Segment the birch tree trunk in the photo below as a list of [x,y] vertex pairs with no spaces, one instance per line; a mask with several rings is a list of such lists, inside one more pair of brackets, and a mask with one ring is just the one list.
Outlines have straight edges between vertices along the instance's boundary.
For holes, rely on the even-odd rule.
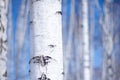
[[16,75],[15,74],[15,58],[14,51],[13,42],[14,44],[13,35],[13,30],[12,26],[13,28],[12,21],[12,0],[9,0],[9,4],[7,5],[9,5],[8,10],[8,22],[7,35],[8,43],[8,47],[7,60],[8,58],[7,63],[7,80],[15,80]]
[[[69,27],[68,34],[67,43],[65,49],[65,75],[64,80],[74,80],[75,76],[75,72],[74,74],[75,70],[75,63],[74,56],[75,54],[73,52],[73,38],[72,40],[73,36],[73,35],[75,27],[75,1],[73,0],[71,0],[71,6],[70,4],[71,8],[70,13],[70,18]],[[74,65],[74,69],[73,66],[72,65]],[[70,69],[71,68],[73,69]]]
[[28,68],[27,64],[28,66],[27,62],[28,64],[27,59],[28,55],[27,57],[28,54],[27,49],[29,48],[26,47],[27,41],[28,40],[27,37],[28,29],[27,31],[28,27],[28,23],[26,22],[28,22],[28,18],[29,6],[29,0],[25,1],[27,0],[22,0],[21,3],[19,14],[17,24],[16,33],[15,37],[16,41],[16,79],[19,80],[26,80],[28,77],[28,73],[27,68]]
[[64,68],[63,67],[64,71],[64,80],[66,80],[68,75],[68,68],[69,70],[68,64],[68,60],[66,60],[67,58],[66,57],[66,53],[67,51],[66,50],[67,40],[68,28],[67,29],[68,23],[67,22],[68,16],[65,14],[67,14],[67,8],[68,4],[67,6],[67,0],[63,0],[62,4],[63,3],[62,7],[63,6],[64,7],[62,12],[64,12],[62,13],[66,15],[64,15],[62,17],[62,21],[63,27],[62,25],[63,37],[63,58],[64,64],[63,62]]
[[114,1],[114,3],[112,5],[112,15],[113,19],[111,20],[113,20],[114,32],[113,40],[114,42],[113,53],[114,51],[113,57],[114,55],[113,59],[114,63],[113,62],[114,72],[114,77],[115,75],[114,80],[120,80],[120,68],[119,70],[120,64],[120,60],[119,62],[120,55],[120,51],[119,53],[120,47],[120,33],[119,29],[120,31],[120,26],[119,22],[120,18],[120,2],[118,1]]
[[[95,4],[94,0],[91,0],[89,3],[90,12],[89,10],[90,14],[90,20],[89,18],[90,24],[90,29],[89,36],[90,38],[89,39],[90,43],[89,41],[90,46],[89,44],[90,48],[90,62],[91,60],[90,65],[90,70],[91,78],[90,76],[91,80],[93,80],[93,73],[94,75],[93,71],[94,73],[93,59],[94,61],[93,57],[95,52],[94,51],[94,36],[95,26],[95,22],[94,18],[95,20],[94,14],[95,16],[94,12],[94,8]],[[95,0],[95,1],[96,1],[97,0]]]
[[30,25],[31,25],[30,29],[31,33],[31,47],[30,62],[30,80],[63,80],[63,62],[62,45],[62,34],[61,17],[62,14],[61,9],[61,1],[59,0],[32,0],[31,3],[30,15],[31,17]]
[[6,17],[7,11],[7,0],[0,0],[0,80],[6,80],[7,74],[6,65],[7,57],[6,59],[7,49],[7,44],[6,46],[7,40],[6,30],[7,26],[7,15]]
[[89,44],[89,30],[88,17],[88,0],[82,0],[82,7],[83,5],[82,9],[83,15],[82,13],[83,17],[83,22],[82,20],[83,26],[83,64],[84,68],[83,66],[84,70],[84,80],[90,80],[91,79],[90,70],[90,57]]
[[83,58],[84,60],[83,55],[84,55],[83,50],[83,39],[84,41],[83,36],[84,36],[83,33],[83,13],[82,8],[83,10],[82,0],[80,2],[80,8],[79,6],[80,11],[79,20],[79,29],[78,29],[80,33],[79,34],[79,40],[80,42],[78,48],[79,52],[80,64],[80,80],[84,80],[84,73],[83,75],[84,71],[84,68],[83,63],[84,65],[84,61]]
[[102,32],[103,41],[104,55],[103,71],[103,80],[114,80],[114,79],[113,76],[114,78],[113,67],[113,60],[112,59],[113,55],[112,57],[113,53],[112,55],[113,45],[113,27],[112,16],[110,16],[111,14],[110,7],[112,3],[112,1],[110,0],[105,0],[104,9],[105,16],[104,21],[105,22],[101,24],[103,24],[102,29],[103,27],[103,34]]

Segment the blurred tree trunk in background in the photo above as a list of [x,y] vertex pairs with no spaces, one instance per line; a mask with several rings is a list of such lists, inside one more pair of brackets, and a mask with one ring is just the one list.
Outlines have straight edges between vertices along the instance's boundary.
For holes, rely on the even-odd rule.
[[90,68],[90,64],[91,64],[90,60],[90,56],[89,43],[89,28],[88,17],[89,13],[88,15],[88,8],[89,10],[88,5],[88,0],[82,0],[82,17],[83,17],[82,21],[83,31],[82,30],[83,34],[83,44],[82,42],[83,48],[83,66],[84,74],[83,72],[84,76],[84,80],[90,80],[91,79],[91,75],[90,70],[91,72]]
[[7,15],[6,17],[8,5],[8,0],[0,0],[0,80],[6,80],[7,78],[7,72],[6,67],[7,69],[6,64],[7,60],[6,56],[7,52],[7,36],[6,32],[7,24]]
[[115,74],[114,78],[115,76],[114,80],[120,80],[120,59],[119,61],[120,57],[120,21],[119,23],[120,19],[120,1],[118,0],[114,0],[114,4],[113,2],[111,9],[112,9],[112,17],[114,18],[112,18],[114,25],[113,23],[114,29],[114,33],[113,37],[114,43],[114,49],[113,47],[114,51],[113,50],[114,53],[113,58],[114,62],[113,67],[114,65],[114,76]]
[[62,31],[61,14],[62,16],[61,7],[61,1],[59,0],[32,0],[31,2],[30,15],[31,19],[30,22],[31,46],[30,62],[30,80],[63,80],[63,61],[62,44]]
[[13,43],[14,45],[13,36],[14,38],[13,34],[13,30],[12,17],[12,0],[9,0],[9,2],[8,7],[9,5],[8,10],[8,26],[7,30],[8,28],[7,35],[8,43],[8,47],[7,60],[8,58],[7,65],[7,80],[15,80],[16,75],[15,74],[15,60],[14,51],[14,47]]
[[[63,51],[65,51],[64,55],[65,59],[65,80],[74,80],[75,78],[75,58],[74,57],[75,55],[73,51],[74,51],[73,47],[74,49],[73,39],[73,35],[75,27],[75,19],[76,21],[75,16],[75,0],[71,0],[71,3],[70,8],[71,6],[70,13],[70,18],[68,30],[68,36],[67,41],[65,46],[65,50]],[[72,70],[69,70],[69,66],[71,69]]]
[[24,80],[28,79],[29,72],[27,68],[28,68],[28,64],[27,60],[28,56],[28,49],[27,45],[28,45],[27,43],[29,42],[27,38],[27,35],[29,34],[27,34],[29,30],[28,27],[28,19],[29,5],[29,0],[22,0],[21,3],[21,4],[18,16],[16,31],[15,38],[16,42],[15,40],[16,55],[16,79],[19,80]]
[[[95,13],[94,8],[96,4],[95,5],[95,1],[99,1],[97,0],[93,0],[89,1],[89,27],[90,25],[89,30],[89,42],[90,46],[89,44],[90,49],[89,47],[90,51],[90,62],[91,60],[90,64],[90,68],[91,80],[93,80],[93,79],[94,75],[93,77],[94,72],[94,68],[93,63],[95,51],[94,50],[94,39],[95,25],[95,15],[94,17]],[[97,74],[96,72],[95,74]],[[99,76],[100,76],[100,75],[99,74]]]
[[[62,15],[62,22],[63,24],[62,24],[62,31],[63,31],[63,60],[64,62],[63,63],[64,64],[64,68],[63,69],[64,69],[64,80],[66,80],[69,75],[68,72],[69,71],[69,65],[68,64],[69,64],[69,60],[68,60],[69,58],[67,59],[67,55],[70,55],[66,53],[68,51],[66,50],[66,46],[67,46],[68,28],[67,28],[69,24],[69,23],[67,23],[67,20],[69,22],[68,16],[66,15],[67,14],[67,6],[68,6],[67,0],[64,0],[62,2],[63,5],[62,6],[63,6],[62,9],[63,11],[62,12],[63,14],[65,14],[65,15]],[[63,8],[63,7],[65,7]],[[68,56],[69,57],[69,56]]]
[[104,22],[102,22],[102,36],[103,44],[104,54],[104,58],[103,62],[104,60],[103,65],[103,79],[101,80],[114,80],[114,72],[113,65],[114,67],[113,62],[113,51],[112,53],[113,49],[113,44],[114,46],[113,41],[113,29],[114,31],[113,20],[112,22],[113,17],[111,15],[111,8],[110,8],[112,4],[112,0],[105,0],[104,3],[104,19],[103,17]]
[[[80,0],[80,1],[71,0],[70,5],[70,15],[68,20],[70,20],[66,22],[66,26],[63,25],[63,26],[64,29],[66,32],[63,32],[63,35],[67,35],[64,40],[64,56],[65,64],[64,62],[65,68],[65,80],[83,80],[84,77],[87,80],[91,80],[90,73],[91,75],[91,63],[90,59],[91,57],[89,49],[89,37],[88,39],[89,34],[89,30],[88,15],[89,15],[88,12],[89,11],[88,8],[88,2],[83,3],[85,1]],[[83,74],[84,72],[84,68],[85,70],[85,74]],[[87,51],[89,53],[86,53],[86,49]],[[77,5],[79,2],[79,6]],[[86,67],[86,63],[88,64]],[[64,27],[68,27],[66,28],[64,28]],[[69,34],[64,34],[67,33]],[[87,61],[86,59],[87,56]],[[87,3],[87,5],[85,4]],[[87,30],[87,34],[86,32]],[[85,46],[84,44],[85,42]],[[85,63],[85,67],[84,65]],[[87,70],[87,74],[86,72]],[[70,25],[67,25],[68,24]]]

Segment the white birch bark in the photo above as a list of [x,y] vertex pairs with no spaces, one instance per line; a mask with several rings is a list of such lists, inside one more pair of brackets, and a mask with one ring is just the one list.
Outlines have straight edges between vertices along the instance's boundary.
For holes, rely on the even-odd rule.
[[84,73],[84,80],[90,80],[91,76],[90,71],[90,57],[89,44],[89,30],[88,17],[88,0],[82,0],[82,9],[83,15],[82,13],[83,17],[83,22],[82,20],[83,24],[83,59]]
[[63,80],[63,62],[62,45],[62,34],[61,17],[61,13],[62,15],[61,8],[61,1],[59,0],[32,0],[31,5],[30,13],[31,19],[30,23],[31,25],[30,29],[31,33],[31,46],[30,63],[30,80]]
[[7,72],[6,69],[6,65],[7,57],[6,59],[7,49],[7,43],[6,45],[7,41],[6,29],[7,27],[7,15],[6,17],[7,11],[7,1],[9,0],[0,0],[0,80],[6,80],[7,77],[6,72]]

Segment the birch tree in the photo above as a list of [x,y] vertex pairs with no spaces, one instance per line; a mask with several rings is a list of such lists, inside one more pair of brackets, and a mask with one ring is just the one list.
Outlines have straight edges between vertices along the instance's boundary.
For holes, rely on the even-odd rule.
[[30,62],[30,80],[63,80],[63,62],[62,45],[62,35],[61,18],[62,13],[61,10],[61,1],[59,0],[32,0],[31,3],[30,14],[31,18],[30,25],[31,43],[31,48],[30,59],[29,64]]
[[6,45],[7,41],[6,29],[7,27],[7,16],[6,18],[7,10],[7,0],[0,0],[0,80],[6,80],[7,74],[6,68],[6,64],[7,58],[6,59],[7,49],[7,43]]
[[[19,12],[17,23],[16,33],[15,37],[16,41],[15,43],[16,45],[16,78],[17,80],[21,79],[19,80],[27,79],[28,75],[27,77],[28,73],[27,70],[28,66],[26,65],[28,65],[26,59],[27,61],[27,56],[28,58],[27,53],[28,53],[27,50],[26,44],[28,39],[27,38],[28,27],[28,23],[26,22],[28,22],[28,18],[29,6],[29,0],[22,0]],[[25,73],[22,73],[23,72]]]
[[[75,51],[74,50],[75,54],[75,61],[76,75],[75,73],[76,77],[76,80],[82,80],[82,73],[81,75],[82,69],[82,58],[83,60],[82,55],[82,28],[79,24],[79,18],[77,14],[75,16],[75,22],[74,20],[75,24],[74,26],[75,26],[74,34],[74,38],[75,40],[74,41],[75,49],[73,48]],[[75,5],[74,4],[74,6],[75,6]],[[80,16],[80,15],[79,14],[79,16]]]
[[[69,24],[68,22],[69,26],[68,30],[69,28],[68,32],[68,36],[67,41],[65,47],[65,56],[64,54],[65,58],[65,76],[64,80],[74,80],[75,76],[75,66],[74,67],[71,65],[75,65],[75,62],[74,57],[75,55],[73,51],[74,51],[73,48],[73,35],[75,27],[75,1],[73,0],[71,0],[71,4],[70,7],[71,5],[70,16],[70,21]],[[70,69],[71,68],[73,69]]]
[[64,74],[64,80],[66,80],[66,79],[68,75],[68,69],[70,68],[66,66],[68,66],[68,62],[67,61],[69,60],[66,60],[66,48],[67,42],[67,38],[68,30],[67,32],[68,28],[67,30],[68,22],[67,24],[68,19],[67,21],[68,17],[66,14],[67,14],[67,9],[68,3],[67,5],[67,0],[63,0],[62,4],[63,3],[62,7],[63,6],[64,7],[62,13],[66,15],[61,16],[64,18],[62,18],[62,22],[63,26],[62,25],[63,37],[63,57],[64,63],[63,62],[64,66],[63,70],[64,68],[64,72],[65,76]]
[[113,5],[111,9],[112,9],[112,15],[113,19],[112,17],[114,29],[112,30],[114,30],[114,34],[113,38],[114,44],[113,52],[114,52],[113,58],[114,64],[113,62],[114,72],[115,77],[114,80],[119,80],[120,78],[120,68],[119,70],[120,64],[120,60],[119,62],[120,55],[119,51],[120,45],[120,31],[119,33],[120,27],[120,22],[119,24],[120,16],[120,2],[118,1],[114,1]]
[[83,44],[82,42],[83,46],[83,65],[84,67],[83,66],[84,72],[84,80],[90,80],[91,79],[90,70],[90,57],[89,44],[89,30],[88,17],[88,0],[82,0],[82,12],[83,20],[82,18],[83,32]]
[[15,80],[16,75],[15,74],[15,60],[14,56],[15,58],[14,54],[14,50],[13,41],[14,43],[13,38],[13,31],[12,18],[12,0],[9,0],[9,4],[7,5],[9,5],[8,12],[8,22],[7,35],[8,43],[8,47],[7,60],[8,58],[7,65],[7,76],[8,80]]
[[102,26],[102,39],[103,41],[104,55],[103,70],[103,78],[102,76],[103,80],[114,80],[114,75],[113,71],[114,73],[113,68],[113,52],[112,54],[113,46],[113,26],[114,28],[113,23],[111,13],[110,7],[112,3],[112,0],[105,0],[104,7],[104,13],[105,17],[104,18],[104,22],[101,21],[102,23],[101,22]]
[[90,64],[90,68],[91,80],[93,79],[94,70],[93,61],[94,60],[93,57],[95,53],[94,50],[94,38],[95,24],[95,16],[93,15],[95,15],[94,11],[95,1],[97,0],[93,1],[95,0],[91,0],[89,3],[89,10],[90,14],[89,12],[90,16],[89,22],[90,24],[90,30],[89,35],[90,39],[89,37],[90,44],[89,42],[90,46],[89,44],[90,48],[90,62],[91,60]]

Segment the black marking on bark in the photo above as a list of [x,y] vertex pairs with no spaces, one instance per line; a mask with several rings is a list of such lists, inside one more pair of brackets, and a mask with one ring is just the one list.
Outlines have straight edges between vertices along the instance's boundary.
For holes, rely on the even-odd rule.
[[112,69],[112,66],[108,66],[108,69]]
[[3,41],[3,39],[0,39],[0,55],[4,49],[6,52],[7,49],[2,45],[5,44],[7,43],[7,40]]
[[7,77],[7,71],[4,71],[6,72],[2,75],[5,77]]
[[38,37],[42,35],[36,35],[33,37]]
[[47,75],[43,73],[40,78],[37,79],[40,80],[52,80],[46,76]]
[[1,21],[0,22],[1,26],[0,24],[0,31],[4,32],[5,30],[3,25]]
[[33,4],[35,2],[40,1],[42,0],[33,0],[32,3]]
[[81,25],[81,28],[83,28],[83,25]]
[[62,75],[64,75],[64,72],[62,72]]
[[56,14],[58,14],[62,15],[62,11],[57,11]]
[[51,45],[47,45],[51,48],[52,48],[56,46],[56,45],[49,44]]
[[5,61],[7,61],[3,58],[0,58],[0,60]]
[[107,59],[112,59],[112,57],[113,56],[109,55],[108,54]]
[[31,59],[30,58],[29,64],[30,64],[32,60],[34,62],[32,63],[37,63],[41,65],[43,67],[47,65],[49,64],[47,63],[50,63],[52,59],[52,57],[48,56],[40,55],[42,56],[36,56]]
[[32,22],[34,21],[30,21],[30,24],[34,23]]

